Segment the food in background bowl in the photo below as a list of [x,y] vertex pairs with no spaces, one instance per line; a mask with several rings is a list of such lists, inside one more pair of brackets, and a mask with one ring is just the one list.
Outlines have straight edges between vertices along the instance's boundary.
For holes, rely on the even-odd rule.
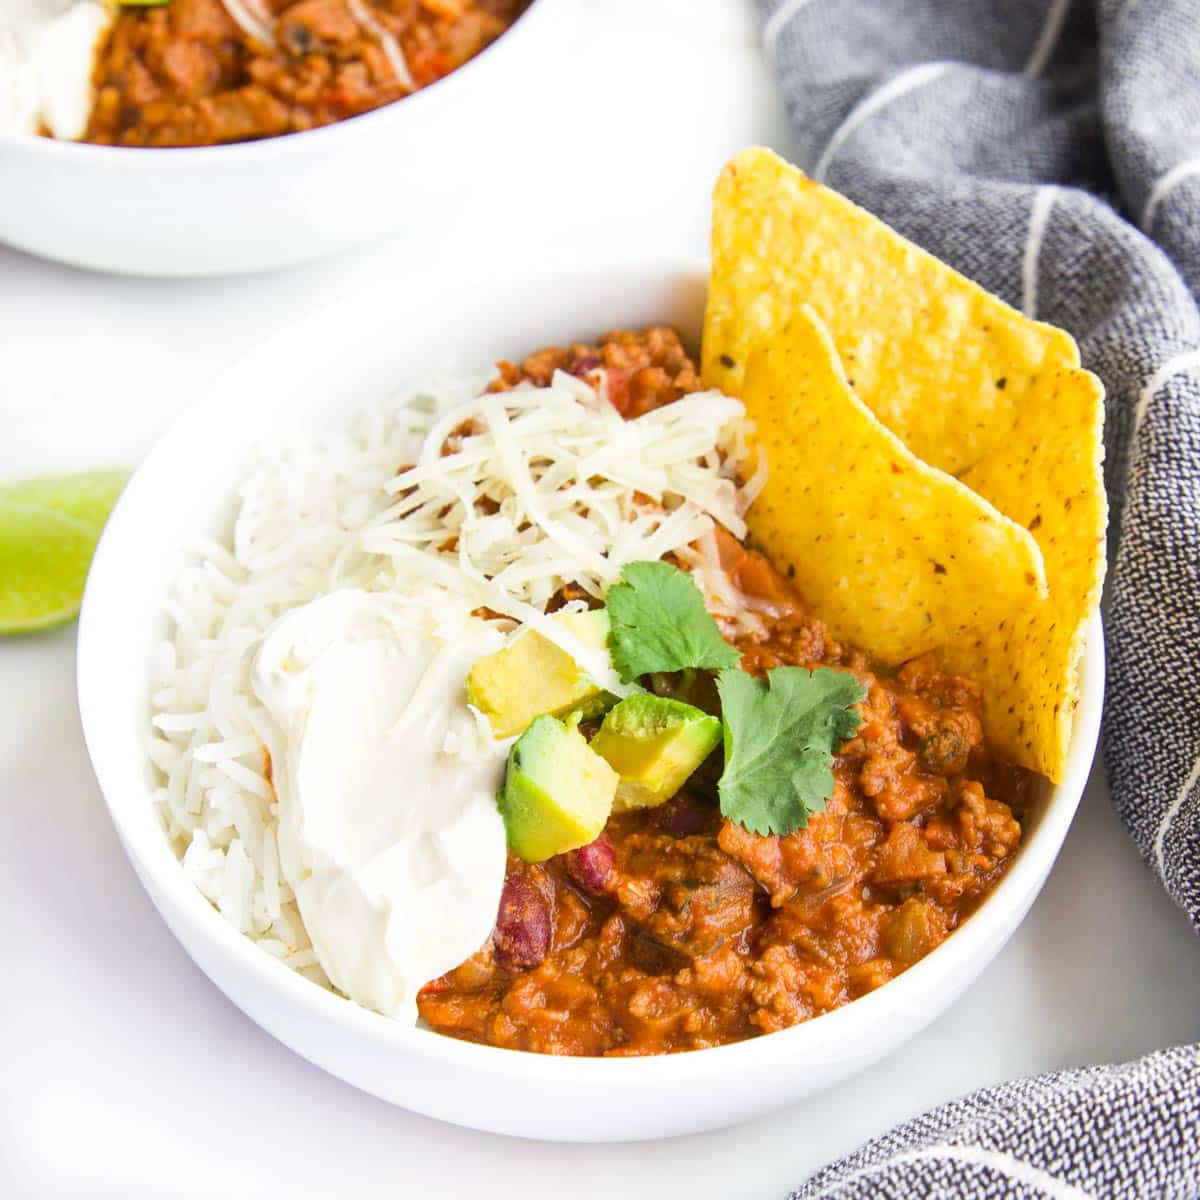
[[[751,153],[730,165],[718,196],[716,253],[704,354],[724,370],[726,392],[710,386],[669,329],[627,332],[503,365],[490,385],[441,390],[374,410],[343,436],[270,450],[244,484],[232,543],[211,546],[178,583],[153,698],[159,807],[189,875],[233,924],[287,963],[370,1008],[481,1042],[559,1053],[630,1055],[699,1048],[786,1027],[873,990],[936,948],[998,882],[1014,859],[1030,772],[1060,777],[1059,713],[1078,697],[1074,671],[1047,670],[1045,637],[1076,640],[1095,603],[1103,570],[1097,383],[1069,361],[1069,339],[1023,319],[880,227],[907,273],[904,287],[838,244],[838,222],[868,220],[837,197]],[[1012,405],[976,410],[960,479],[915,455],[927,406],[915,401],[904,440],[850,386],[839,359],[864,363],[863,392],[870,397],[871,344],[897,350],[909,388],[933,387],[947,340],[989,382],[1012,378]],[[743,304],[736,292],[787,248],[730,250],[751,211],[782,238],[826,224],[823,258]],[[1027,521],[1001,508],[1009,464],[1044,451],[1024,443],[1046,378],[1061,397],[1056,438],[1035,476],[1017,470]],[[856,346],[821,316],[824,291],[850,275],[874,270],[851,331],[875,336]],[[941,304],[936,330],[909,319],[949,296],[971,302]],[[1017,623],[1000,669],[992,640]],[[962,412],[986,394],[963,387]]]
[[122,5],[98,0],[8,0],[16,7],[0,17],[0,82],[10,102],[0,107],[0,130],[19,129],[105,145],[167,147],[206,146],[278,136],[334,123],[396,101],[446,76],[499,38],[529,6],[530,0],[170,0]]
[[[148,276],[207,276],[269,269],[318,258],[414,224],[473,195],[479,179],[502,176],[523,146],[553,137],[557,123],[552,102],[566,83],[562,45],[578,41],[579,5],[566,0],[534,0],[499,40],[444,79],[405,99],[304,134],[149,153],[69,140],[83,135],[91,107],[90,95],[64,105],[78,127],[57,137],[32,136],[45,100],[37,88],[50,78],[28,65],[25,35],[0,41],[0,241],[27,252],[85,268]],[[16,0],[40,12],[61,13],[63,0]],[[14,123],[5,115],[33,110],[32,124]],[[11,9],[0,2],[0,27]],[[89,81],[86,69],[72,78]]]

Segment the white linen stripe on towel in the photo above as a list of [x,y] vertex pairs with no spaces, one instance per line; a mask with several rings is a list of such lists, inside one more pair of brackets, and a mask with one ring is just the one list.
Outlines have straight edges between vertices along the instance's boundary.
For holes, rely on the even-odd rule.
[[865,121],[877,112],[906,93],[924,85],[948,71],[952,64],[947,62],[921,63],[894,77],[867,96],[852,109],[840,126],[836,129],[814,168],[813,179],[823,183],[825,174],[835,155],[847,138]]
[[1062,1181],[1039,1169],[999,1151],[989,1150],[981,1147],[940,1144],[895,1154],[878,1164],[863,1168],[841,1179],[822,1194],[832,1200],[844,1186],[875,1174],[882,1174],[903,1163],[927,1160],[947,1160],[984,1167],[1007,1179],[1042,1191],[1049,1200],[1096,1200],[1091,1194]]
[[1157,831],[1154,846],[1154,852],[1159,871],[1165,875],[1169,867],[1164,857],[1164,850],[1166,837],[1174,820],[1180,811],[1189,794],[1200,779],[1200,758],[1197,759],[1174,800],[1164,816]]
[[1141,425],[1148,407],[1154,396],[1171,378],[1200,364],[1200,350],[1191,350],[1172,357],[1163,364],[1151,377],[1140,391],[1133,418],[1133,432],[1135,433]]
[[1050,214],[1057,196],[1057,188],[1052,185],[1045,185],[1036,191],[1031,208],[1027,239],[1022,264],[1022,310],[1024,315],[1032,319],[1036,318],[1038,291],[1038,274],[1040,255]]
[[1200,156],[1177,164],[1158,178],[1151,189],[1142,213],[1141,226],[1146,233],[1150,233],[1161,201],[1174,186],[1183,181],[1200,173]]
[[783,30],[790,21],[810,0],[785,0],[782,4],[774,11],[763,27],[762,40],[764,48],[768,54],[773,54],[775,46]]
[[1071,4],[1071,0],[1054,0],[1023,73],[1028,77],[1035,78],[1041,75],[1050,60],[1058,41],[1066,16]]

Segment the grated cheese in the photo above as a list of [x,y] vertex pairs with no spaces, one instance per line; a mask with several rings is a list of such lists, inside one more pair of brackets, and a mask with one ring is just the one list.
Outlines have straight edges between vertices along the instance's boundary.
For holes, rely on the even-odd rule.
[[426,429],[413,463],[385,485],[394,502],[361,533],[363,551],[389,559],[397,588],[415,590],[432,584],[475,606],[484,607],[537,631],[571,655],[609,691],[625,694],[604,654],[582,644],[544,614],[552,598],[568,584],[601,599],[626,563],[689,553],[686,548],[711,536],[715,521],[742,539],[750,494],[739,478],[749,462],[741,403],[716,391],[696,393],[628,422],[589,384],[559,371],[548,388],[524,384],[508,392],[478,394],[441,412],[425,410]]

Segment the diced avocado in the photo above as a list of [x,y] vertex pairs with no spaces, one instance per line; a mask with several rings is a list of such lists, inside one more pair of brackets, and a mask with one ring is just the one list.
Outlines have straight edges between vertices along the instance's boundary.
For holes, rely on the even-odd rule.
[[524,860],[537,863],[594,841],[602,831],[610,815],[618,782],[617,772],[593,750],[576,728],[547,715],[538,716],[510,750],[504,785],[496,799],[505,823],[509,848]]
[[[560,717],[579,709],[585,717],[599,716],[616,700],[588,675],[571,656],[536,631],[530,630],[520,634],[507,647],[474,663],[467,678],[467,701],[488,717],[495,738],[505,738],[522,732],[540,715],[547,714]],[[607,653],[608,616],[604,608],[580,613],[561,613],[552,618],[584,645]]]
[[611,709],[589,746],[618,772],[620,779],[613,811],[655,807],[669,800],[722,740],[721,720],[678,700],[636,692]]

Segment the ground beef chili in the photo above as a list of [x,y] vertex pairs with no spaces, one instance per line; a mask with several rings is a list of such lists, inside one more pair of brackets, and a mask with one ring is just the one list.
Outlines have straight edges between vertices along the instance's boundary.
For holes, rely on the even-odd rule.
[[[642,1055],[707,1047],[781,1029],[838,1007],[890,980],[942,942],[997,884],[1021,842],[1021,815],[1032,778],[993,759],[984,738],[979,687],[969,679],[943,673],[932,654],[885,673],[859,652],[836,642],[804,606],[797,587],[756,552],[721,534],[721,565],[760,618],[761,632],[733,637],[745,668],[758,675],[779,664],[850,669],[868,686],[860,731],[835,757],[835,794],[804,828],[784,837],[755,835],[721,817],[716,798],[719,750],[676,798],[660,808],[615,815],[594,843],[536,866],[510,856],[496,928],[488,945],[469,961],[421,991],[419,1009],[426,1022],[442,1033],[503,1047],[571,1055]],[[541,351],[518,366],[501,363],[501,389],[526,379],[545,384],[557,368],[608,385],[610,396],[625,415],[634,416],[700,387],[696,370],[673,330],[610,333],[597,344]],[[715,689],[685,698],[716,709]]]
[[603,336],[597,345],[575,344],[568,348],[549,347],[531,355],[518,365],[507,362],[498,363],[499,378],[492,390],[505,390],[523,381],[541,387],[549,385],[556,370],[562,370],[597,386],[603,383],[608,400],[625,418],[634,418],[700,389],[702,385],[694,362],[687,353],[676,331],[665,325],[639,331],[613,331]]
[[276,136],[334,123],[402,98],[413,90],[396,73],[379,35],[382,28],[398,40],[415,88],[425,87],[453,71],[498,38],[525,10],[532,0],[238,0],[273,32],[274,47],[248,35],[229,14],[222,0],[172,0],[161,8],[123,7],[94,71],[97,91],[85,141],[102,144],[146,147],[203,146]]

